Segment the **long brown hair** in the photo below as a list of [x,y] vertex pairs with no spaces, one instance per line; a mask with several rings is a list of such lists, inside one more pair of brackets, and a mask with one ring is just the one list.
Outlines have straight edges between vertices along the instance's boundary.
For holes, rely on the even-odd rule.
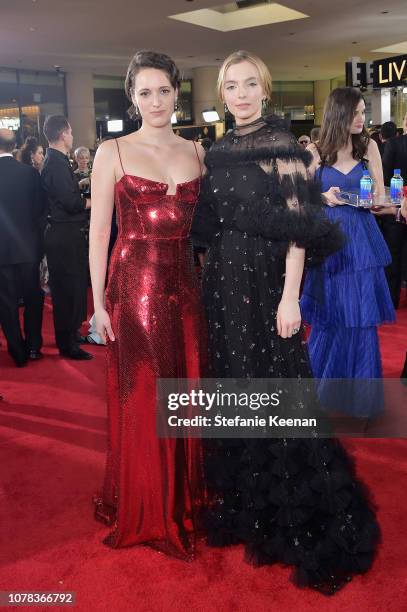
[[[349,137],[351,125],[354,119],[354,115],[356,108],[363,97],[357,89],[349,87],[341,87],[333,90],[328,97],[325,104],[321,129],[318,144],[318,148],[322,162],[331,165],[335,164],[337,160],[337,152],[347,145]],[[352,134],[352,157],[357,160],[364,159],[367,151],[369,140],[369,134],[364,126],[361,134]]]

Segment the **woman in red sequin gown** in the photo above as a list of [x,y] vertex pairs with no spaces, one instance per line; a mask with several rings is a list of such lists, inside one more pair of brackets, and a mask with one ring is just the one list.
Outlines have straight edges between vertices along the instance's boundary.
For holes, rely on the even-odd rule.
[[[109,426],[107,461],[103,493],[96,501],[96,518],[113,527],[103,543],[114,548],[146,543],[161,551],[186,559],[193,557],[196,529],[195,518],[202,499],[202,469],[201,442],[196,439],[159,439],[156,432],[156,378],[200,378],[204,322],[189,236],[193,212],[199,193],[203,149],[173,134],[171,120],[179,82],[178,71],[170,58],[151,52],[138,52],[130,64],[126,81],[126,93],[138,107],[143,120],[142,128],[133,134],[101,144],[95,159],[92,182],[93,209],[90,234],[90,262],[98,333],[107,339],[108,369],[108,404]],[[105,306],[103,298],[109,231],[114,199],[119,231],[110,264]]]

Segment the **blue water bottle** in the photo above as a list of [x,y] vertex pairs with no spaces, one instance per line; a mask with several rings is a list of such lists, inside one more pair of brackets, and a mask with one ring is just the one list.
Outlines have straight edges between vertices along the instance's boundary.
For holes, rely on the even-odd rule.
[[394,174],[391,180],[390,185],[390,197],[392,202],[400,204],[402,198],[404,182],[399,169],[395,169]]
[[371,201],[372,197],[372,180],[368,170],[364,170],[362,177],[360,181],[360,199],[364,201]]

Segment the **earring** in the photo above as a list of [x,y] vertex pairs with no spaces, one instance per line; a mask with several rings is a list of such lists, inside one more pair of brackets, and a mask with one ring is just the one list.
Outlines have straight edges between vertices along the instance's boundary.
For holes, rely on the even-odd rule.
[[178,111],[178,99],[175,100],[174,110],[175,112]]
[[229,112],[229,110],[226,103],[224,103],[224,112],[227,113]]
[[264,112],[266,111],[268,106],[268,102],[266,98],[262,100],[262,111]]

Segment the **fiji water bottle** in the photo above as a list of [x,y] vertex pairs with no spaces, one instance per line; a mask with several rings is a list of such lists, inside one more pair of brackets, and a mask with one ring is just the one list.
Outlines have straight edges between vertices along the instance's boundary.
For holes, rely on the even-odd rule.
[[360,199],[364,201],[371,201],[372,197],[372,180],[368,170],[364,170],[362,177],[360,181]]
[[400,169],[395,169],[394,174],[391,180],[390,185],[390,197],[393,203],[400,203],[403,195],[403,187],[404,183],[400,173]]

